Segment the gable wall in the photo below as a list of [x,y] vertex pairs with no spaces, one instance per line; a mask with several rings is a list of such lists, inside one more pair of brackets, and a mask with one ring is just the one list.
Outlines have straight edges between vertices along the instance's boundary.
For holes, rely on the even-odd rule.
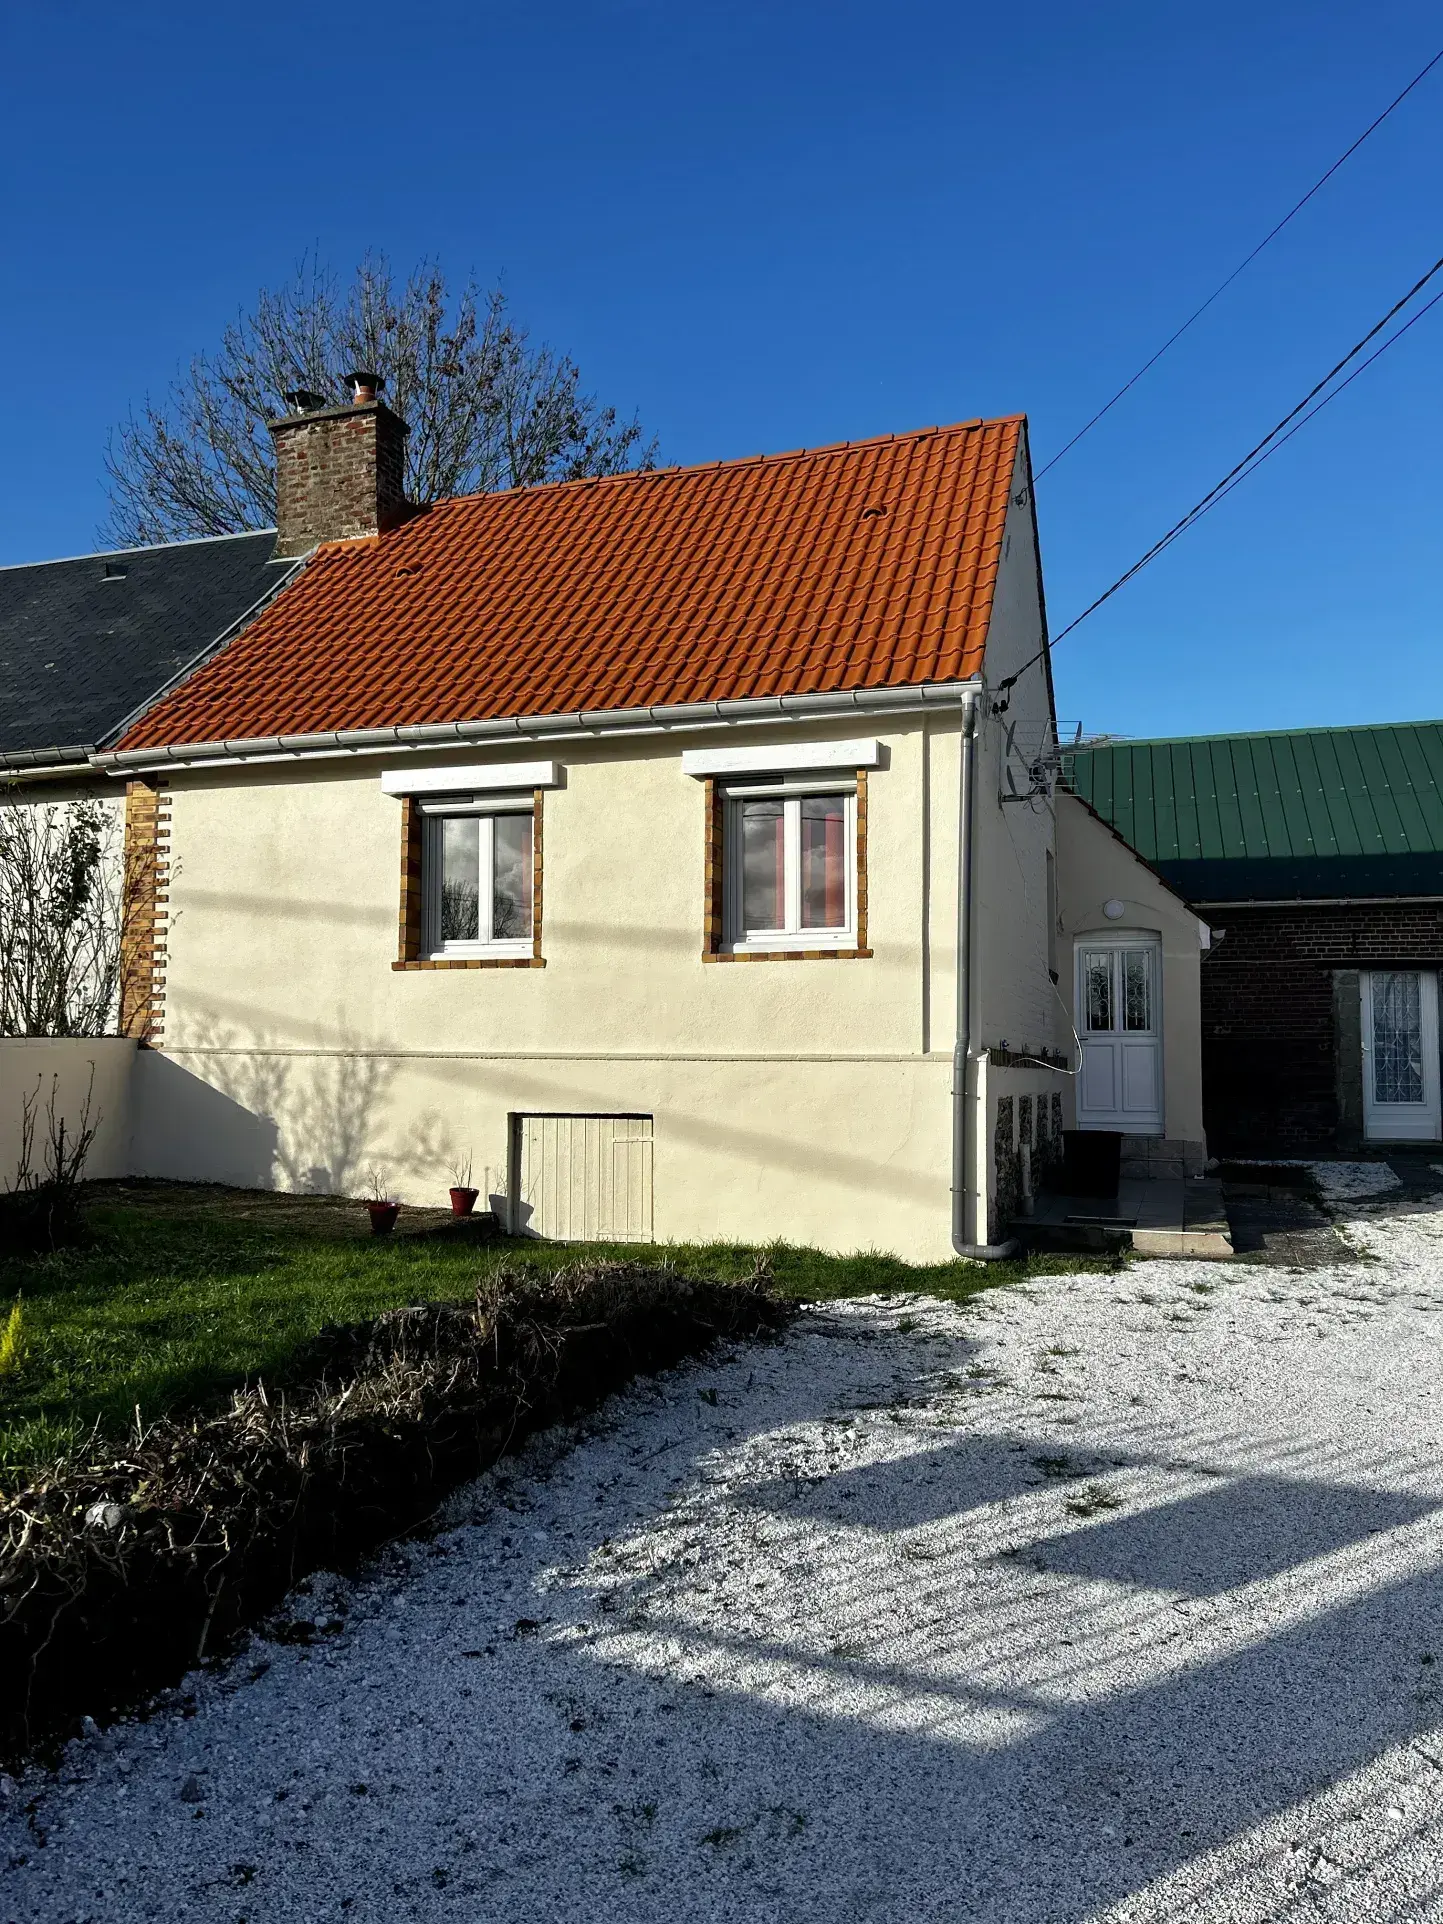
[[[974,951],[973,1046],[993,1052],[983,1071],[975,1068],[974,1140],[977,1182],[987,1181],[991,1197],[987,1221],[970,1226],[972,1240],[1003,1238],[1021,1200],[1025,1147],[1034,1188],[1059,1152],[1054,1126],[1059,1120],[1054,1099],[1066,1088],[1066,1076],[1038,1061],[1015,1061],[1062,1048],[1066,1025],[1048,973],[1046,861],[1056,835],[1051,801],[1001,801],[1009,759],[1019,788],[1027,788],[1024,760],[1037,751],[1053,721],[1047,678],[1041,663],[1022,672],[1003,716],[994,716],[987,696],[978,706],[974,842]],[[990,691],[1038,652],[1043,632],[1035,524],[1029,497],[1019,502],[1028,482],[1023,452],[1019,449],[987,648],[985,681]],[[1009,757],[1007,734],[1016,725]]]
[[[1019,786],[1026,786],[1019,750],[1030,744],[1034,753],[1052,719],[1047,679],[1041,663],[1028,669],[1011,692],[1005,715],[993,717],[987,699],[979,703],[975,858],[977,987],[976,1042],[1021,1053],[1058,1045],[1060,1010],[1047,973],[1046,854],[1055,840],[1051,802],[1004,801],[1008,727],[1015,724],[1012,769]],[[987,649],[986,684],[991,689],[1036,653],[1043,639],[1035,527],[1030,503],[1017,501],[1027,482],[1023,452],[1019,450]]]

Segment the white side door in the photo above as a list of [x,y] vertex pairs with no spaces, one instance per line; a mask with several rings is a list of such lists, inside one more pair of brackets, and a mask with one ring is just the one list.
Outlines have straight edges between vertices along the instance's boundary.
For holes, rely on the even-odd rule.
[[1082,1066],[1077,1089],[1077,1121],[1080,1128],[1110,1129],[1137,1135],[1162,1135],[1164,1128],[1161,992],[1161,945],[1148,937],[1079,937],[1076,947],[1076,993],[1077,1027],[1082,1046]]
[[1429,970],[1366,971],[1361,974],[1364,1119],[1366,1137],[1387,1140],[1435,1140],[1440,1138],[1440,1092],[1437,975]]

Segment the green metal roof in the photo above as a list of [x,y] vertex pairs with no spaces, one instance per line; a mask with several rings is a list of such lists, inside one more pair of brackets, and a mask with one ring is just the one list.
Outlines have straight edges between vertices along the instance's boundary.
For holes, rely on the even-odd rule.
[[1347,728],[1109,743],[1068,751],[1066,762],[1070,786],[1178,891],[1193,902],[1443,894],[1443,720]]

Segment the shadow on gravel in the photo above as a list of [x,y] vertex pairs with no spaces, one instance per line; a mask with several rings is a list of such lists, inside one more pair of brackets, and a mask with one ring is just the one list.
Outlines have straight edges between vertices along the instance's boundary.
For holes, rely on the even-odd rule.
[[[202,1826],[175,1796],[175,1757],[131,1784],[105,1856],[77,1864],[73,1889],[101,1917],[115,1844],[144,1809],[157,1916],[218,1920],[208,1891],[244,1859],[247,1916],[587,1921],[670,1924],[679,1916],[763,1924],[1082,1924],[1131,1899],[1129,1918],[1159,1920],[1182,1913],[1140,1892],[1399,1747],[1425,1746],[1443,1722],[1432,1652],[1443,1658],[1443,1581],[1432,1544],[1409,1539],[1360,1574],[1359,1545],[1436,1507],[1433,1499],[1373,1486],[1402,1461],[1321,1436],[1293,1453],[1299,1474],[1229,1473],[1198,1495],[1205,1439],[1180,1440],[1141,1415],[1126,1433],[1046,1442],[997,1433],[932,1448],[912,1429],[898,1459],[815,1479],[781,1469],[727,1499],[758,1522],[757,1581],[806,1601],[761,1629],[710,1604],[726,1549],[695,1577],[710,1540],[706,1493],[724,1456],[802,1424],[887,1424],[968,1360],[968,1344],[938,1350],[802,1317],[778,1365],[747,1349],[632,1396],[622,1425],[540,1473],[496,1480],[480,1530],[506,1577],[487,1577],[481,1548],[435,1544],[408,1583],[404,1615],[362,1626],[324,1691],[273,1674],[202,1710],[216,1773]],[[1057,1514],[1036,1493],[1126,1465],[1186,1479],[1178,1499],[1056,1534]],[[1277,1602],[1243,1649],[1219,1645],[1159,1678],[1144,1674],[1191,1607],[1225,1628],[1228,1591],[1278,1577]],[[1301,1817],[1290,1829],[1286,1905],[1275,1878],[1257,1916],[1310,1915],[1319,1838]],[[1392,1848],[1359,1813],[1351,1872],[1366,1871]],[[284,1784],[298,1786],[283,1827],[258,1834],[254,1811]],[[1438,1872],[1421,1897],[1415,1878],[1394,1917],[1427,1915]],[[1351,1584],[1309,1564],[1351,1550]],[[54,1908],[19,1907],[45,1923],[70,1916],[60,1891]],[[786,1517],[834,1526],[788,1538]],[[922,1597],[906,1637],[893,1634],[899,1613]],[[517,1628],[496,1629],[503,1596]]]
[[806,1481],[779,1479],[748,1492],[749,1502],[787,1515],[884,1531],[908,1530],[1007,1500],[1039,1485],[1044,1476],[1080,1476],[1087,1473],[1082,1467],[1068,1468],[1071,1459],[1043,1454],[1048,1446],[1010,1437],[975,1434],[902,1459],[871,1464]]
[[1379,1532],[1412,1522],[1439,1506],[1436,1502],[1402,1493],[1273,1476],[1233,1478],[1201,1493],[1037,1542],[1033,1547],[1039,1567],[1068,1576],[1210,1597],[1281,1574]]
[[[1062,1585],[1077,1599],[1069,1635],[1004,1608],[949,1637],[945,1611],[986,1580],[973,1556],[943,1555],[915,1569],[939,1603],[937,1643],[909,1660],[884,1647],[894,1568],[860,1554],[816,1566],[809,1578],[829,1617],[858,1623],[825,1657],[806,1645],[678,1624],[669,1681],[647,1681],[601,1635],[593,1659],[610,1674],[601,1697],[583,1658],[558,1658],[562,1695],[622,1728],[633,1720],[666,1733],[665,1762],[650,1775],[658,1805],[617,1918],[659,1924],[676,1914],[669,1880],[647,1877],[648,1851],[669,1866],[698,1846],[678,1820],[684,1810],[721,1810],[728,1849],[705,1854],[706,1915],[786,1918],[789,1924],[967,1918],[971,1924],[1083,1924],[1401,1746],[1415,1745],[1443,1727],[1432,1653],[1443,1663],[1443,1571],[1429,1566],[1328,1606],[1307,1566],[1440,1508],[1438,1499],[1303,1476],[1242,1475],[1157,1507],[1036,1538],[1012,1551],[1052,1595]],[[971,1515],[1058,1480],[1149,1461],[1147,1452],[1093,1451],[1080,1432],[1063,1457],[1037,1441],[987,1435],[810,1483],[782,1478],[758,1486],[752,1500],[776,1512],[888,1535]],[[1122,1688],[1105,1671],[1121,1643],[1142,1651],[1176,1636],[1178,1596],[1224,1611],[1229,1591],[1291,1575],[1271,1632],[1163,1680]],[[1337,1871],[1299,1822],[1289,1881],[1317,1894]],[[945,1729],[951,1705],[965,1725],[969,1707],[1013,1712],[1023,1726],[1011,1741]],[[767,1829],[780,1799],[806,1816],[805,1838]],[[1381,1861],[1358,1810],[1353,1873]],[[658,1714],[708,1698],[702,1728]],[[1056,1686],[1091,1674],[1082,1704],[1059,1702]],[[1132,1918],[1173,1917],[1142,1899]],[[619,1713],[610,1695],[619,1686],[630,1708]]]

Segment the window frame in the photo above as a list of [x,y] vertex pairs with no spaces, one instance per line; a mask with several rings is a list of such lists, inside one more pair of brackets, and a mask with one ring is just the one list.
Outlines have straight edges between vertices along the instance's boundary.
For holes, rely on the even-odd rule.
[[528,818],[531,826],[531,863],[535,869],[535,806],[518,806],[516,795],[494,794],[420,799],[422,912],[421,927],[421,959],[434,962],[529,958],[533,955],[536,919],[533,882],[532,926],[524,936],[497,938],[488,933],[473,940],[441,940],[442,824],[447,820],[475,817],[486,819],[491,831],[478,836],[479,905],[489,929],[494,912],[495,862],[495,818],[502,815]]
[[[859,827],[865,802],[864,776],[831,771],[770,779],[730,778],[718,784],[716,803],[722,813],[722,863],[720,955],[743,958],[826,953],[862,954]],[[807,796],[840,796],[845,802],[844,830],[846,919],[838,928],[801,927],[801,802]],[[780,799],[784,804],[784,889],[789,927],[748,932],[744,926],[743,805],[746,801]]]
[[[486,791],[456,788],[443,793],[402,794],[400,890],[397,957],[391,967],[400,972],[541,969],[547,965],[543,952],[543,790],[519,791],[509,788]],[[530,938],[506,938],[502,942],[454,944],[439,950],[434,944],[434,907],[428,911],[427,888],[437,871],[434,858],[427,859],[427,817],[472,814],[526,814],[532,815],[532,925]]]

